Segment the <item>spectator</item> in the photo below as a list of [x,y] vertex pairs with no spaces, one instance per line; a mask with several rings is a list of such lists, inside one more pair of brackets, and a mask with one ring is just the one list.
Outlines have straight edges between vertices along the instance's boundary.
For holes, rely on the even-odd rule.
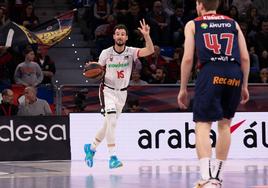
[[169,33],[170,30],[169,25],[170,27],[169,22],[170,22],[169,17],[165,11],[163,9],[161,1],[155,1],[153,5],[153,9],[152,11],[148,13],[147,17],[149,24],[151,28],[151,34],[154,44],[161,45],[168,45],[169,43],[169,35],[166,33]]
[[2,46],[0,46],[0,84],[6,87],[7,86],[8,88],[11,84],[11,81],[9,77],[9,70],[8,63],[12,58],[12,57],[8,52],[6,47]]
[[260,30],[260,18],[258,14],[258,10],[254,7],[250,7],[248,11],[247,18],[248,28],[248,32],[249,36],[251,36],[255,37],[256,33]]
[[23,59],[22,55],[19,53],[15,52],[12,48],[8,48],[3,46],[0,46],[0,85],[2,86],[6,86],[3,88],[9,88],[12,83],[14,83],[14,72],[17,66]]
[[261,69],[264,68],[268,67],[268,19],[264,19],[261,24],[261,31],[257,33],[256,38],[256,43],[255,45],[258,56],[259,56],[260,66]]
[[176,48],[173,55],[173,59],[166,65],[167,71],[167,79],[168,83],[178,83],[180,78],[180,68],[181,62],[183,51],[183,49],[181,48]]
[[6,10],[4,6],[0,6],[0,27],[6,23],[8,19],[7,15],[6,14]]
[[129,3],[128,0],[118,0],[117,4],[116,5],[117,10],[118,12],[118,16],[120,17],[125,16],[128,12],[129,7]]
[[232,18],[237,21],[238,21],[239,17],[239,13],[237,7],[233,5],[231,6],[230,7],[227,14],[230,18]]
[[39,65],[43,73],[43,79],[41,83],[44,84],[52,84],[52,79],[56,72],[55,64],[53,60],[52,60],[48,54],[48,47],[47,47],[43,45],[39,45],[38,48],[36,57],[36,61]]
[[118,21],[125,24],[129,30],[129,35],[128,44],[139,47],[143,47],[144,46],[144,42],[142,34],[141,34],[137,28],[139,27],[139,21],[143,19],[145,16],[140,10],[140,5],[136,2],[134,1],[129,4],[129,11],[126,16],[125,16],[119,20]]
[[170,18],[170,27],[172,39],[172,42],[173,46],[180,47],[181,47],[184,41],[184,27],[186,22],[185,21],[184,16],[184,12],[183,7],[179,6],[177,8],[176,6],[175,12]]
[[33,49],[29,46],[24,50],[25,60],[25,61],[19,64],[16,69],[15,72],[14,77],[16,84],[21,84],[25,86],[36,86],[42,82],[43,78],[43,74],[41,69],[39,65],[35,62],[33,62],[33,61],[35,57]]
[[249,82],[254,83],[259,81],[258,76],[259,78],[259,71],[260,67],[259,63],[259,59],[255,51],[255,47],[253,45],[253,41],[252,37],[249,37],[248,34],[248,26],[246,22],[240,22],[239,24],[242,32],[245,37],[246,42],[250,57],[250,69]]
[[75,19],[77,19],[77,21],[81,29],[81,33],[83,34],[85,40],[93,39],[94,38],[93,33],[94,35],[93,25],[93,21],[94,13],[93,8],[94,10],[94,1],[93,1],[88,4],[88,5],[78,9],[77,15]]
[[93,31],[99,26],[103,24],[105,24],[107,23],[107,19],[108,17],[111,13],[110,5],[107,2],[107,0],[97,0],[94,4],[93,13],[94,11],[93,24],[92,22],[93,26]]
[[33,87],[29,86],[24,89],[24,94],[25,98],[24,102],[23,102],[19,104],[19,108],[18,115],[23,116],[30,116],[47,115],[51,115],[52,113],[52,112],[49,105],[45,100],[37,98],[37,90]]
[[252,1],[250,0],[233,0],[232,5],[236,7],[237,7],[237,8],[239,15],[239,16],[246,15],[246,13],[249,8],[252,4]]
[[132,72],[131,79],[129,85],[146,85],[149,84],[145,81],[140,79],[141,76],[139,71],[137,70],[133,70]]
[[260,79],[261,83],[268,83],[268,68],[263,68],[262,70],[261,68],[260,75]]
[[178,0],[161,0],[163,7],[164,11],[170,16],[174,14],[175,13],[176,5],[179,3]]
[[140,73],[141,77],[141,79],[147,82],[147,83],[151,83],[153,80],[154,79],[153,74],[149,65],[145,62],[143,62],[143,65]]
[[149,110],[145,110],[147,109],[141,107],[140,104],[139,99],[137,98],[132,98],[128,100],[127,105],[128,109],[127,107],[126,112],[134,113],[139,112],[146,112]]
[[112,15],[116,16],[114,17],[118,16],[119,12],[118,7],[119,0],[112,0],[112,2],[110,4]]
[[4,89],[2,92],[2,101],[0,105],[1,109],[0,107],[0,116],[10,116],[17,115],[18,109],[18,107],[17,106],[13,104],[14,96],[14,94],[12,90],[8,89]]
[[98,57],[102,50],[112,45],[113,44],[113,40],[112,35],[114,26],[117,24],[117,21],[113,15],[109,15],[107,19],[108,24],[103,24],[97,27],[95,31],[95,38],[96,50],[94,56]]
[[15,23],[19,23],[19,22],[21,15],[21,14],[26,3],[27,2],[29,1],[25,0],[8,0],[7,3],[8,3],[7,8],[8,6],[8,16],[11,20],[12,21],[17,22]]
[[163,67],[158,67],[156,70],[156,72],[154,76],[154,80],[150,83],[155,84],[166,84],[167,82],[167,77],[166,79],[167,73],[167,72],[165,68]]
[[167,62],[164,57],[160,54],[161,50],[159,46],[155,45],[154,46],[154,53],[146,58],[146,60],[148,64],[150,67],[151,72],[154,73],[156,72],[156,68],[159,67],[164,66],[168,63]]
[[183,1],[184,5],[183,4],[184,8],[184,9],[186,21],[187,22],[193,19],[197,16],[196,9],[196,0],[185,0]]
[[268,10],[267,12],[268,8],[268,1],[266,0],[254,0],[253,3],[254,7],[256,7],[260,15],[260,16],[265,17],[267,17],[268,15]]
[[30,30],[37,26],[39,23],[39,18],[35,15],[34,10],[33,4],[29,2],[28,2],[25,7],[23,11],[20,20],[21,18],[20,23],[21,24],[25,27]]
[[86,105],[87,107],[86,100],[87,100],[86,93],[85,95],[82,91],[78,91],[74,96],[75,110],[75,112],[81,112],[85,111]]
[[142,62],[143,61],[139,60],[143,58],[138,59],[140,58],[136,59],[133,63],[133,70],[135,70],[139,72],[141,72],[141,71],[143,67],[142,68],[143,64],[142,66]]

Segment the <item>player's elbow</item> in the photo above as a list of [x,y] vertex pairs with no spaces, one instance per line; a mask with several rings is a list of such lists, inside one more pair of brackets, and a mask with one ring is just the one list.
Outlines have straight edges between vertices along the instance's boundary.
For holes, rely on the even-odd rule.
[[155,53],[155,49],[153,45],[152,47],[150,47],[148,51],[150,56],[151,55],[154,53]]
[[249,64],[250,63],[250,59],[248,54],[244,55],[243,54],[240,58],[241,63],[245,64]]
[[138,55],[139,57],[143,57],[151,55],[155,52],[154,47],[150,48],[152,47],[147,47],[139,51]]
[[191,65],[193,64],[193,58],[189,57],[184,57],[183,60],[184,64]]

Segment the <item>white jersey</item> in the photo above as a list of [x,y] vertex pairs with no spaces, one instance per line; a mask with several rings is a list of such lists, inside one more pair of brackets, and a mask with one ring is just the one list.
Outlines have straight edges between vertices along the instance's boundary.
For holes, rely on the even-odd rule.
[[133,62],[138,58],[138,54],[139,48],[131,47],[126,46],[124,51],[122,53],[118,53],[114,50],[114,46],[106,49],[101,52],[98,63],[103,66],[106,66],[106,71],[104,79],[104,84],[110,87],[117,89],[121,89],[127,87],[129,84],[131,74],[132,70]]

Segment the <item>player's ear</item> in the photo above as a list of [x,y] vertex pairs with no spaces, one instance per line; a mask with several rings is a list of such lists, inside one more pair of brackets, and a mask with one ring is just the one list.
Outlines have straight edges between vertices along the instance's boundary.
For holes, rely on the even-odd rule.
[[128,35],[126,35],[126,40],[128,40]]

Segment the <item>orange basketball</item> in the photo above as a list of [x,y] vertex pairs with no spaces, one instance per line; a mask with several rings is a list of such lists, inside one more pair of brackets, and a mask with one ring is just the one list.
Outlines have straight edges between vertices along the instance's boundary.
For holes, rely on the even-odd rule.
[[98,79],[102,78],[104,72],[102,68],[102,66],[97,63],[91,63],[85,67],[83,74],[86,77],[92,79]]

